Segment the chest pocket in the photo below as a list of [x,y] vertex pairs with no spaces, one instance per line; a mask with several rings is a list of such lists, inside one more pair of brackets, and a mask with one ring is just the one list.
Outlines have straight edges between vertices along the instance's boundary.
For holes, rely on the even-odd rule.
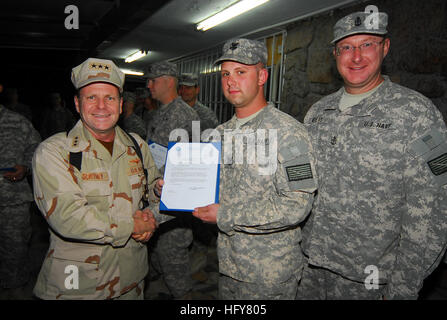
[[374,119],[366,118],[359,121],[357,120],[352,126],[350,130],[353,135],[353,141],[357,141],[361,146],[365,150],[374,152],[379,151],[385,150],[389,150],[391,144],[395,145],[396,140],[395,134],[396,130],[395,126],[391,120],[383,119]]
[[94,172],[81,172],[81,177],[80,181],[81,187],[87,200],[89,205],[93,205],[103,212],[108,210],[111,204],[112,185],[109,173],[106,171],[98,171]]

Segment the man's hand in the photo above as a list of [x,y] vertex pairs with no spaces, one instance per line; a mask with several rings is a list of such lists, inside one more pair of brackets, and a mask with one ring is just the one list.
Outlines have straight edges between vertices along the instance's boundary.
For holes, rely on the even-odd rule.
[[143,242],[147,242],[151,237],[153,233],[158,226],[158,224],[149,208],[143,210],[137,210],[133,217],[134,217],[134,230],[132,234],[132,238],[137,241]]
[[164,180],[162,179],[158,179],[155,184],[154,187],[154,194],[159,198],[161,197],[163,185],[164,185]]
[[27,171],[27,167],[22,165],[16,165],[13,167],[17,170],[13,172],[8,172],[4,174],[4,178],[8,179],[9,180],[14,183],[20,181],[26,177]]
[[220,205],[218,204],[211,204],[205,207],[195,208],[192,214],[197,218],[207,223],[217,223],[217,215],[218,209]]

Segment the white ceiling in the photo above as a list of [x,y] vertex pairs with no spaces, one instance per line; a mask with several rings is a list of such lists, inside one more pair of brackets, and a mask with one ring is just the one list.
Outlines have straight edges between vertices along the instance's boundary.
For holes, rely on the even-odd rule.
[[[136,70],[143,70],[151,63],[163,60],[174,59],[220,45],[228,39],[241,36],[254,36],[258,37],[269,34],[288,23],[355,2],[354,0],[272,0],[250,11],[205,32],[195,31],[195,24],[211,15],[220,11],[235,2],[235,0],[171,0],[146,19],[139,25],[117,40],[112,43],[103,44],[99,53],[102,57],[112,59],[118,63],[120,67]],[[150,55],[129,64],[123,62],[126,57],[139,49],[150,50]]]

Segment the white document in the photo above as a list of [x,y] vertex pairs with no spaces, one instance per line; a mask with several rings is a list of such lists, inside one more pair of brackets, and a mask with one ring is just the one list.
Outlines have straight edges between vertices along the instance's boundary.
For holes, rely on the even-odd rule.
[[164,175],[164,184],[161,197],[160,206],[160,210],[179,211],[193,212],[194,208],[204,206],[218,202],[219,182],[219,164],[221,148],[220,142],[216,143],[182,143],[170,142],[168,146],[167,158]]
[[162,168],[165,164],[167,152],[167,147],[163,146],[150,140],[148,142],[149,148],[155,163],[158,169]]

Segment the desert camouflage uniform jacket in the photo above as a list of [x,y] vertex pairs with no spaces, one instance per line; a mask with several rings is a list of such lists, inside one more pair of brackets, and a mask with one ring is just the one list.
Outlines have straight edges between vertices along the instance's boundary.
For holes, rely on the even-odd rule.
[[385,81],[377,91],[356,105],[342,112],[337,108],[344,88],[320,100],[307,113],[305,120],[316,156],[319,185],[318,194],[309,220],[303,230],[304,250],[309,257],[310,264],[326,268],[352,280],[363,283],[368,275],[364,269],[370,265],[377,267],[379,272],[379,283],[388,283],[386,298],[408,299],[416,297],[425,277],[431,273],[440,261],[447,237],[447,184],[446,160],[447,156],[447,138],[446,127],[440,113],[429,99],[414,91],[393,83],[385,76]]
[[[148,270],[147,249],[145,245],[132,239],[131,235],[134,226],[132,216],[141,206],[140,202],[145,180],[141,162],[134,149],[132,141],[119,127],[115,128],[116,132],[112,156],[89,132],[79,120],[75,127],[68,133],[59,133],[41,143],[35,153],[33,160],[34,195],[36,203],[49,224],[50,230],[50,246],[33,292],[42,299],[103,299],[114,298],[134,288],[146,275]],[[144,161],[144,166],[148,171],[149,188],[152,190],[154,182],[159,175],[149,151],[147,144],[138,136],[133,134],[140,146]],[[67,278],[70,274],[71,268],[76,268],[79,273],[79,283],[78,288],[67,287]],[[69,153],[82,151],[82,165],[80,171],[69,163]],[[157,199],[150,191],[152,208],[158,207]]]
[[[300,277],[304,259],[300,245],[301,231],[298,225],[310,211],[313,200],[313,193],[316,189],[316,181],[310,140],[303,125],[288,115],[280,111],[270,104],[261,110],[259,114],[239,128],[243,134],[231,130],[236,129],[237,121],[235,116],[229,121],[217,127],[222,136],[223,146],[223,162],[221,166],[220,205],[217,216],[217,224],[219,228],[218,245],[219,271],[223,274],[241,281],[253,283],[280,283],[290,280],[292,276]],[[240,144],[239,138],[251,133],[253,137]],[[243,162],[238,160],[239,147],[243,148]],[[262,161],[260,157],[267,155],[271,162]]]

